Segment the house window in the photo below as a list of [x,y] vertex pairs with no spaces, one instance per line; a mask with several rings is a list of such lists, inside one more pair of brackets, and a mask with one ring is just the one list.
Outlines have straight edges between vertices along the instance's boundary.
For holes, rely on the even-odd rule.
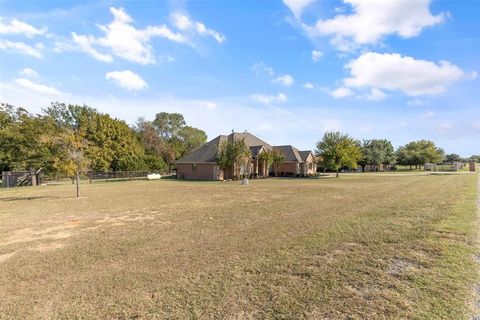
[[197,165],[198,164],[194,163],[192,165],[192,171],[197,171]]
[[309,170],[312,170],[313,168],[313,164],[310,162],[308,165]]

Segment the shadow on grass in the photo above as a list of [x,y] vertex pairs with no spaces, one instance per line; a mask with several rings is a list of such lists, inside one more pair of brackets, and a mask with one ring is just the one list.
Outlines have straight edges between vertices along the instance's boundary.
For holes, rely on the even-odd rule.
[[25,197],[10,197],[0,198],[0,202],[3,201],[28,201],[40,199],[57,199],[61,197],[51,196],[27,196]]

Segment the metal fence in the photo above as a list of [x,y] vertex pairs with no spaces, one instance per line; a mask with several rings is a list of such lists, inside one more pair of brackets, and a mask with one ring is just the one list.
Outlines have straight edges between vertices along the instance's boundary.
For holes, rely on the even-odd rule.
[[128,180],[141,179],[145,179],[150,172],[148,171],[110,171],[106,172],[92,172],[86,173],[90,183],[97,181],[104,181],[109,182],[107,181]]
[[43,177],[42,173],[38,173],[27,171],[3,171],[1,177],[2,175],[2,188],[10,188],[22,186],[26,186],[39,185],[42,183]]

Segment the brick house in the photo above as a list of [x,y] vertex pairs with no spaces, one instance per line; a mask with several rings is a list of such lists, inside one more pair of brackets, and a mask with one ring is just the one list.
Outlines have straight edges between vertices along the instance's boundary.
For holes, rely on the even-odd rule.
[[302,176],[311,175],[316,172],[315,157],[311,151],[300,151],[292,146],[272,146],[266,142],[249,133],[239,133],[235,132],[227,136],[221,135],[183,157],[176,162],[177,177],[184,179],[211,180],[220,180],[232,178],[232,173],[223,171],[216,163],[217,152],[220,144],[229,140],[239,140],[243,139],[250,149],[251,157],[248,164],[240,169],[241,174],[256,177],[265,177],[269,175],[272,169],[267,167],[266,163],[259,158],[262,153],[273,149],[283,153],[285,157],[284,162],[280,165],[279,172],[280,176]]

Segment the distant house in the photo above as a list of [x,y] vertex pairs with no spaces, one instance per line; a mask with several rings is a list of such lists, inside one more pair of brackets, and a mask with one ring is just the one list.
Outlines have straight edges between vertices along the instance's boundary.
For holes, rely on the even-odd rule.
[[248,147],[250,148],[251,156],[249,164],[245,167],[241,167],[241,173],[248,176],[257,177],[267,177],[271,172],[271,168],[267,168],[266,162],[262,161],[260,156],[263,152],[268,151],[273,149],[283,153],[285,158],[278,171],[280,176],[305,176],[314,174],[316,172],[315,157],[311,151],[300,151],[294,147],[289,145],[283,146],[272,146],[266,142],[249,133],[239,133],[235,132],[229,135],[221,135],[210,141],[204,145],[183,157],[176,162],[177,177],[184,179],[213,180],[220,180],[232,178],[233,173],[229,172],[225,172],[218,166],[216,161],[218,149],[222,142],[237,140],[244,140]]

